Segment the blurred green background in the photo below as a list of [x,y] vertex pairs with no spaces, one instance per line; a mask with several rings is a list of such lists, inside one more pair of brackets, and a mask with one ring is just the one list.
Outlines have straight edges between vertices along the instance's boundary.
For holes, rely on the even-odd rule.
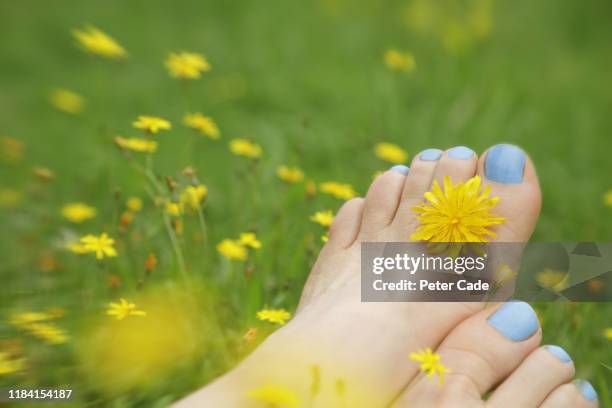
[[[612,209],[604,204],[604,194],[612,188],[612,78],[612,3],[604,1],[423,1],[340,0],[211,2],[182,0],[171,2],[119,1],[28,1],[0,3],[0,135],[23,142],[23,159],[0,162],[2,239],[0,343],[8,355],[26,359],[24,371],[0,376],[0,385],[73,386],[78,392],[74,406],[163,406],[223,372],[254,346],[241,337],[251,327],[259,327],[259,339],[272,329],[256,321],[255,312],[267,305],[293,310],[318,249],[323,229],[308,220],[313,211],[338,208],[342,202],[320,194],[308,199],[301,185],[284,185],[275,174],[278,164],[297,165],[315,182],[331,180],[350,183],[363,195],[375,172],[388,167],[372,153],[376,142],[394,142],[413,155],[426,148],[466,145],[479,152],[498,142],[516,143],[529,152],[538,169],[545,201],[534,241],[611,241]],[[202,244],[197,218],[185,216],[181,244],[190,275],[188,282],[180,276],[159,210],[146,197],[145,182],[112,143],[113,135],[138,135],[130,124],[141,114],[157,115],[171,120],[174,130],[155,136],[160,145],[155,157],[155,174],[180,178],[181,171],[190,164],[210,191],[205,209],[209,237]],[[110,384],[92,373],[97,362],[118,360],[105,373],[107,378],[152,357],[145,353],[131,361],[111,356],[114,345],[95,328],[109,324],[103,309],[121,296],[136,299],[154,310],[157,298],[174,298],[172,313],[187,317],[186,327],[205,331],[184,344],[172,337],[163,346],[179,349],[173,360],[150,363],[160,368],[159,381],[144,386],[131,373]],[[590,380],[599,391],[602,405],[611,404],[612,344],[602,333],[612,325],[610,304],[538,304],[546,342],[564,346],[576,361],[577,375]],[[56,321],[71,337],[65,344],[49,345],[25,336],[5,321],[14,310],[44,310],[61,307],[66,313]],[[114,36],[130,55],[124,62],[107,61],[79,50],[70,32],[89,23]],[[119,256],[103,265],[64,251],[61,243],[70,237],[105,231],[118,240]],[[201,79],[184,84],[169,77],[163,63],[169,52],[183,50],[204,53],[214,68]],[[254,229],[264,245],[245,265],[227,262],[214,251],[214,244]],[[188,111],[200,111],[214,118],[222,131],[220,141],[206,140],[180,125],[181,117]],[[73,90],[86,98],[85,110],[75,117],[57,111],[48,103],[49,90],[59,87]],[[234,137],[251,137],[263,147],[263,158],[256,164],[230,154],[226,144]],[[98,217],[75,226],[60,217],[62,205],[78,200],[97,207]],[[386,68],[382,55],[391,47],[412,52],[417,64],[411,73]],[[145,199],[145,209],[125,232],[117,227],[122,204],[129,195]],[[159,265],[150,276],[143,273],[143,263],[149,253],[157,255]],[[54,178],[46,181],[32,174],[37,165],[53,170]],[[145,341],[129,332],[125,341]],[[178,324],[170,317],[156,322],[172,325]],[[110,285],[108,275],[118,278]]]

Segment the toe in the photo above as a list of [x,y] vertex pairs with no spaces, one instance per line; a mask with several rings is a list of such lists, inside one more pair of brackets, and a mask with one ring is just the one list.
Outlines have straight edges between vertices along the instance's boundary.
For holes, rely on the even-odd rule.
[[351,245],[355,240],[359,232],[360,228],[364,204],[364,198],[358,197],[345,202],[338,212],[329,230],[329,239],[326,246],[333,248],[345,248]]
[[593,408],[598,406],[598,401],[597,394],[592,386],[588,381],[582,380],[576,380],[576,381],[562,385],[554,390],[541,405],[542,408]]
[[398,207],[403,186],[407,175],[411,171],[405,166],[399,165],[392,168],[376,178],[369,188],[365,199],[363,216],[361,228],[361,233],[365,235],[365,240],[374,240],[379,237],[382,232],[391,222],[396,212]]
[[539,348],[530,354],[512,374],[497,388],[488,401],[490,406],[495,407],[517,406],[526,407],[538,407],[552,391],[573,378],[574,374],[574,365],[568,353],[559,346],[550,345]]
[[419,406],[427,401],[449,400],[471,398],[474,406],[481,402],[481,397],[495,385],[513,371],[531,351],[538,347],[541,337],[541,332],[535,312],[527,303],[514,301],[503,304],[492,313],[490,309],[483,310],[467,319],[454,328],[437,349],[442,364],[450,370],[442,386],[436,381],[426,377],[419,378],[413,386],[405,392],[404,401],[410,406]]
[[450,177],[454,184],[464,182],[473,177],[476,173],[478,158],[474,151],[464,146],[458,146],[450,149],[445,152],[440,159],[436,167],[434,174],[434,179],[437,180],[441,186],[445,177]]
[[506,222],[497,228],[497,242],[526,242],[532,233],[539,215],[541,203],[541,195],[537,175],[533,163],[522,149],[516,146],[505,144],[499,144],[491,148],[480,158],[478,166],[478,173],[491,189],[491,196],[496,196],[500,198],[498,205],[494,210],[497,215],[506,218]]

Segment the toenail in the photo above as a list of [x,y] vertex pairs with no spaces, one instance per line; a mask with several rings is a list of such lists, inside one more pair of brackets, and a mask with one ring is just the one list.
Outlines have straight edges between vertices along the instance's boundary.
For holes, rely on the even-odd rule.
[[390,170],[395,171],[400,173],[403,175],[407,175],[409,172],[409,167],[408,167],[404,165],[396,165],[390,168],[392,169]]
[[570,363],[573,361],[572,360],[568,353],[562,348],[558,346],[554,345],[547,345],[543,347],[547,350],[561,361],[561,362],[566,363]]
[[575,381],[576,385],[585,399],[589,401],[596,401],[598,397],[597,393],[591,383],[585,380],[579,379]]
[[488,151],[485,163],[485,175],[487,179],[497,182],[507,184],[517,184],[523,182],[523,176],[526,159],[526,156],[522,149],[516,146],[507,144],[500,144],[493,147]]
[[463,146],[456,146],[458,147],[454,147],[448,151],[448,156],[454,159],[467,160],[474,156],[474,151],[467,147]]
[[507,338],[514,341],[523,341],[535,334],[538,329],[539,325],[538,319],[533,309],[528,303],[521,301],[508,301],[498,308],[494,314],[489,317],[488,322],[499,332]]
[[420,160],[427,161],[434,161],[438,160],[441,156],[443,152],[439,149],[427,149],[423,151],[422,151],[419,156]]

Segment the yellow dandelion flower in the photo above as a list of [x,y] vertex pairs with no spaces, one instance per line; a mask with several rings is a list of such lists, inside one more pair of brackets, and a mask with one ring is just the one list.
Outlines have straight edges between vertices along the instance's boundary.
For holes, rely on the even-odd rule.
[[216,247],[218,252],[227,258],[231,260],[238,260],[243,261],[247,259],[247,248],[238,241],[229,239],[224,239]]
[[182,79],[189,79],[191,80],[200,78],[203,72],[207,72],[211,70],[211,66],[203,54],[189,52],[181,52],[179,53],[171,53],[166,60],[165,63],[171,77]]
[[120,147],[120,148],[137,152],[153,153],[157,150],[158,144],[156,141],[154,141],[142,138],[124,138],[120,136],[116,136],[114,139],[115,144]]
[[608,207],[611,207],[612,209],[612,189],[610,189],[604,194],[603,199],[604,204]]
[[604,330],[604,336],[607,340],[611,340],[612,342],[612,327],[609,327]]
[[4,352],[0,352],[0,376],[15,373],[21,371],[25,368],[25,360],[23,359],[11,358],[9,354]]
[[266,404],[271,407],[295,407],[299,405],[300,401],[295,392],[284,386],[280,385],[270,384],[248,391],[246,395],[250,398]]
[[75,115],[81,113],[84,107],[84,98],[78,94],[69,90],[65,89],[55,89],[50,92],[49,97],[49,101],[52,106],[60,111],[71,114]]
[[340,183],[332,181],[320,183],[320,192],[331,195],[337,199],[348,200],[356,196],[356,193],[351,185],[347,184]]
[[14,208],[18,207],[21,203],[23,198],[22,193],[16,190],[10,189],[0,189],[0,206],[6,208]]
[[189,113],[184,116],[183,120],[183,124],[188,127],[195,130],[211,139],[215,140],[220,138],[220,132],[218,127],[212,118],[205,116],[200,113]]
[[426,372],[427,378],[431,379],[434,375],[438,375],[439,384],[443,384],[444,378],[443,379],[444,374],[451,372],[440,362],[440,354],[432,352],[431,348],[426,348],[426,349],[415,352],[410,353],[409,358],[420,363],[421,363],[419,368],[424,374]]
[[114,302],[109,303],[108,310],[107,308],[106,314],[110,316],[115,316],[117,320],[122,320],[129,316],[146,316],[146,312],[140,310],[136,310],[136,305],[125,300],[126,299],[121,298],[118,303]]
[[126,202],[126,206],[129,210],[133,212],[137,212],[141,211],[143,206],[143,202],[141,198],[133,196],[134,197],[129,197]]
[[417,218],[421,224],[409,239],[436,242],[459,243],[466,242],[488,242],[487,236],[496,236],[488,227],[506,222],[504,218],[495,216],[489,212],[499,202],[499,197],[489,198],[490,190],[488,186],[481,193],[481,179],[477,175],[466,182],[454,186],[449,176],[444,178],[444,192],[436,180],[431,192],[425,192],[424,197],[430,202],[424,202],[412,210],[420,214]]
[[69,203],[62,207],[61,213],[63,217],[74,223],[80,223],[86,220],[93,218],[97,215],[97,211],[95,208],[83,203],[78,202],[76,203]]
[[84,245],[78,242],[70,242],[66,244],[65,248],[70,251],[76,254],[86,254],[90,252]]
[[68,337],[65,331],[54,325],[49,323],[44,323],[37,322],[28,324],[23,328],[26,330],[33,336],[38,338],[50,344],[60,344],[64,343],[68,341]]
[[142,115],[137,118],[137,120],[133,123],[133,127],[145,131],[146,133],[155,134],[160,130],[168,130],[172,127],[170,122],[160,117]]
[[277,176],[283,181],[289,183],[298,183],[304,180],[304,175],[303,171],[296,167],[290,167],[282,165],[277,168]]
[[183,206],[181,203],[173,202],[167,202],[165,208],[166,213],[172,216],[176,217],[180,216],[183,212]]
[[566,288],[569,275],[567,272],[555,270],[549,268],[545,268],[545,269],[537,273],[536,274],[536,280],[539,285],[544,288],[549,289],[556,291],[560,291]]
[[243,156],[248,158],[255,159],[260,158],[262,154],[261,146],[248,139],[238,138],[230,141],[230,151],[234,154],[238,156]]
[[394,144],[390,143],[380,143],[376,145],[374,150],[377,157],[386,162],[393,164],[400,164],[405,163],[408,158],[407,153],[400,147]]
[[244,232],[246,233],[241,233],[239,237],[239,243],[244,246],[247,247],[255,249],[260,249],[261,247],[261,243],[257,238],[255,233],[249,232]]
[[81,30],[73,30],[73,35],[81,47],[90,53],[110,59],[120,59],[126,57],[127,53],[112,37],[93,26],[88,26]]
[[384,54],[384,62],[386,67],[391,70],[407,72],[413,71],[416,67],[416,62],[414,56],[410,52],[397,50],[398,49],[388,49]]
[[291,313],[284,309],[264,309],[257,312],[257,317],[259,320],[266,321],[280,325],[284,325],[291,317]]
[[310,220],[322,226],[327,228],[331,226],[333,222],[334,218],[334,213],[330,210],[327,210],[323,211],[319,211],[314,214],[310,217]]
[[181,203],[189,205],[191,209],[196,210],[201,207],[202,202],[206,199],[208,192],[208,188],[204,185],[201,184],[196,186],[187,186],[181,195]]
[[110,238],[107,233],[103,233],[98,236],[91,235],[87,235],[81,238],[80,241],[85,251],[91,253],[95,253],[97,259],[99,260],[105,257],[116,257],[117,253],[114,247],[114,239]]

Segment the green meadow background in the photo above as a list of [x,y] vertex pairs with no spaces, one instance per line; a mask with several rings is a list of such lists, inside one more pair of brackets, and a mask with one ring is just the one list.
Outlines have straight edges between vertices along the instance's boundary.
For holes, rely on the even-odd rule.
[[[339,208],[342,202],[325,195],[306,196],[303,184],[285,185],[275,174],[278,164],[298,165],[316,183],[331,180],[348,183],[364,195],[374,173],[389,166],[372,154],[375,143],[392,141],[413,156],[425,148],[466,145],[479,152],[498,142],[518,143],[533,157],[545,199],[534,241],[612,241],[612,208],[605,206],[603,196],[612,186],[612,45],[612,3],[605,1],[384,1],[380,0],[232,1],[25,1],[0,3],[0,133],[24,144],[23,160],[0,163],[0,189],[19,192],[21,202],[0,209],[2,232],[0,251],[0,349],[27,361],[23,371],[0,376],[0,386],[67,387],[77,390],[72,406],[161,407],[192,391],[231,367],[275,327],[256,320],[255,313],[266,306],[295,309],[303,283],[321,245],[323,228],[308,220],[314,211]],[[188,268],[181,275],[159,210],[147,196],[146,181],[111,142],[114,135],[138,136],[130,124],[141,114],[162,116],[173,122],[173,129],[156,135],[155,174],[181,180],[181,170],[192,165],[209,191],[205,211],[207,233],[203,241],[197,217],[187,214],[179,241]],[[612,342],[604,337],[604,330],[612,325],[610,304],[537,304],[546,342],[563,346],[574,358],[578,377],[590,380],[599,392],[602,407],[612,404]],[[66,314],[53,322],[70,336],[66,343],[53,345],[27,335],[8,323],[11,312],[61,308]],[[114,37],[130,54],[122,63],[87,55],[76,46],[70,30],[93,24]],[[169,77],[163,63],[169,52],[184,50],[203,53],[214,68],[201,79],[185,84]],[[63,250],[67,238],[106,231],[117,240],[118,257],[101,263]],[[255,231],[264,246],[244,263],[226,261],[215,250],[215,244],[245,231]],[[48,102],[48,92],[55,87],[71,89],[86,98],[85,110],[75,117],[55,110]],[[223,138],[214,142],[181,126],[182,116],[196,110],[215,118]],[[122,297],[133,301],[151,316],[116,322],[104,314],[108,303]],[[98,217],[75,226],[61,217],[60,207],[76,200],[97,207]],[[263,158],[256,163],[229,153],[229,139],[248,136],[263,146]],[[411,73],[388,70],[381,57],[388,48],[411,51],[418,67]],[[124,232],[117,221],[128,196],[142,197],[146,206]],[[39,165],[55,172],[50,182],[34,177],[32,169]],[[143,271],[147,254],[154,253],[159,263],[150,275]],[[250,327],[259,329],[255,340],[245,342],[243,335]],[[121,283],[108,285],[109,274]]]

